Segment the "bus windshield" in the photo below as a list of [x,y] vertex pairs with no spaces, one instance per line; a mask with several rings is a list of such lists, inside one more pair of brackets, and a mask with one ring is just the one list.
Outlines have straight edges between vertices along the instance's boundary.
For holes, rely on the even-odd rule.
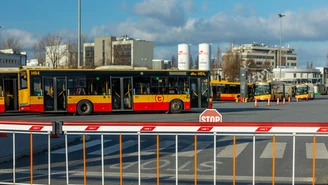
[[296,95],[307,94],[308,94],[308,90],[307,86],[302,86],[304,87],[296,87]]
[[271,94],[270,90],[270,86],[269,84],[263,85],[257,85],[259,84],[255,85],[255,90],[254,94],[257,95],[264,95]]

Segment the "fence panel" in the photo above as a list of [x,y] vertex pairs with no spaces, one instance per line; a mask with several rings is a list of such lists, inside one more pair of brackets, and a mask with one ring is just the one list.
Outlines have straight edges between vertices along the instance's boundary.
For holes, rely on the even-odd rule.
[[[203,135],[213,137],[213,184],[218,183],[217,166],[217,136],[232,136],[232,176],[231,180],[234,185],[240,179],[237,174],[237,157],[239,154],[239,146],[237,142],[237,137],[247,136],[252,138],[252,166],[250,166],[252,173],[252,177],[250,180],[254,185],[256,182],[256,139],[263,137],[272,137],[271,152],[271,178],[270,180],[272,184],[284,178],[276,178],[277,170],[277,157],[280,158],[282,156],[277,156],[277,150],[284,146],[277,142],[277,137],[287,137],[292,139],[292,153],[291,176],[290,181],[295,185],[295,157],[296,137],[309,136],[313,137],[312,172],[311,182],[314,184],[316,179],[315,173],[316,167],[316,142],[315,138],[318,136],[322,137],[327,136],[328,128],[328,123],[322,123],[255,123],[244,122],[240,123],[231,123],[227,122],[219,123],[200,123],[196,122],[174,123],[156,122],[142,123],[102,122],[95,122],[91,123],[85,122],[64,122],[62,126],[62,131],[65,135],[74,134],[101,135],[102,139],[101,165],[101,178],[102,184],[105,184],[105,175],[104,168],[103,137],[107,135],[119,135],[119,183],[123,185],[123,160],[122,135],[136,135],[138,138],[138,172],[137,181],[140,185],[142,181],[141,166],[141,137],[151,135],[156,136],[156,184],[160,184],[161,180],[160,150],[159,149],[160,136],[175,136],[175,184],[179,184],[179,177],[184,175],[179,173],[179,137],[187,135],[192,136],[194,144],[193,149],[193,175],[190,177],[195,185],[199,182],[198,165],[198,153],[199,147],[197,143],[199,142],[198,137]],[[86,157],[83,161],[84,165],[84,184],[87,184]],[[66,171],[67,177],[67,184],[69,184],[69,170],[67,165]]]
[[[2,177],[6,178],[1,178],[0,183],[1,184],[35,184],[34,177],[34,166],[33,162],[34,160],[33,156],[34,150],[34,143],[33,136],[47,135],[48,162],[48,171],[47,184],[51,184],[51,171],[50,144],[50,140],[53,130],[55,126],[53,122],[46,122],[24,121],[0,120],[0,132],[2,137],[0,140],[5,140],[5,143],[2,142],[1,157],[3,157],[5,161],[12,161],[12,168],[9,170],[3,170],[0,172]],[[24,155],[29,155],[29,168],[27,169],[17,170],[16,158]],[[28,180],[25,180],[25,182],[19,183],[17,181],[17,173],[21,172],[28,173],[29,175]],[[9,154],[10,146],[12,150],[11,156],[3,156],[6,154],[3,154],[6,150]],[[29,148],[23,148],[25,144],[28,144]],[[10,177],[9,173],[12,173],[12,176]],[[16,143],[20,143],[17,147]],[[13,139],[10,142],[10,137]],[[28,140],[26,141],[22,141],[20,140]]]

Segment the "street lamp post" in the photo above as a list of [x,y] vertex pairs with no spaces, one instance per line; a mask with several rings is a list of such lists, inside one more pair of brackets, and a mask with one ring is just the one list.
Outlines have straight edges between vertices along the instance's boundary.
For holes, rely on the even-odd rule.
[[279,81],[281,78],[281,72],[282,58],[281,54],[282,46],[282,17],[286,16],[283,14],[278,14],[280,18],[280,51],[279,55],[280,65],[279,70],[280,68],[279,72],[280,70]]
[[81,0],[78,0],[78,69],[81,65]]

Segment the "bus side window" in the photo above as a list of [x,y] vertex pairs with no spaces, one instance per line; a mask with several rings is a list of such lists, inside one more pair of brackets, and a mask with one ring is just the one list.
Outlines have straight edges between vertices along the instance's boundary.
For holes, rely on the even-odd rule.
[[135,90],[135,95],[141,95],[150,94],[150,77],[146,76],[142,77],[134,77],[133,80],[133,86]]

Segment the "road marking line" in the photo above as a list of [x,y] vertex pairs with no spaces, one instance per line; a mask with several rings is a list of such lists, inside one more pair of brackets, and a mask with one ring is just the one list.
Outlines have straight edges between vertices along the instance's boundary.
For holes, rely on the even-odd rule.
[[[316,143],[316,159],[328,159],[328,152],[325,144],[323,143]],[[313,151],[313,143],[306,143],[306,155],[307,159],[312,159]]]
[[[258,182],[271,182],[273,177],[269,176],[256,176],[255,181]],[[233,177],[228,175],[216,175],[218,181],[231,181]],[[295,182],[312,182],[312,177],[295,177]],[[85,173],[82,171],[69,171],[70,177],[82,177]],[[90,177],[100,178],[103,174],[101,172],[97,172],[87,171],[87,176]],[[106,178],[119,178],[120,173],[116,172],[105,172]],[[275,182],[290,182],[292,179],[292,177],[279,177],[275,177]],[[241,181],[252,181],[253,176],[236,176],[236,180]],[[130,178],[137,179],[138,173],[130,173],[126,172],[122,174],[124,178]],[[179,180],[193,180],[193,177],[188,174],[179,174]],[[140,178],[156,178],[156,173],[142,173]],[[200,180],[213,180],[213,175],[199,175],[198,178]],[[48,175],[48,170],[35,170],[32,174],[41,175]],[[175,180],[175,174],[160,174],[167,180]],[[52,176],[57,175],[65,175],[65,171],[56,170],[52,170],[51,173]],[[16,173],[26,174],[30,173],[29,169],[16,169]],[[0,174],[8,173],[12,174],[12,169],[0,169]]]
[[[178,153],[178,156],[181,157],[193,157],[194,155],[194,144],[192,144],[190,145],[182,150],[182,151]],[[206,148],[214,142],[212,141],[198,141],[197,145],[198,147],[197,153],[201,152],[202,150]],[[176,156],[176,154],[172,154],[171,156]]]
[[[108,155],[119,151],[120,150],[119,148],[119,144],[115,144],[115,145],[108,147],[104,148],[104,155]],[[139,142],[136,140],[129,140],[122,143],[122,149],[124,149],[135,145]],[[89,155],[101,155],[101,149],[94,151],[90,153],[87,154]],[[145,141],[140,141],[143,142]]]
[[[283,158],[287,143],[285,142],[276,142],[276,151],[275,158],[279,158],[279,159]],[[260,158],[268,159],[271,158],[272,160],[272,147],[273,143],[271,142],[269,142],[266,146],[261,155]]]
[[[71,146],[68,147],[68,153],[70,153],[78,151],[83,149],[83,144],[81,144],[83,143]],[[94,146],[102,144],[100,142],[100,140],[94,140],[86,142],[86,148],[89,148]],[[65,148],[63,148],[50,152],[53,154],[65,154]],[[111,141],[112,140],[104,140],[104,143]]]
[[[227,146],[222,150],[222,151],[217,154],[217,157],[222,158],[232,158],[233,156],[233,146],[232,144]],[[236,144],[236,157],[238,157],[241,152],[246,148],[249,143],[247,141],[246,143],[242,143]]]
[[[141,149],[141,155],[152,155],[156,153],[156,144],[151,146],[150,146],[144,149]],[[175,141],[161,141],[159,144],[160,148],[159,149],[160,151],[165,149],[175,144]],[[138,152],[135,152],[128,154],[128,156],[134,156],[138,155]]]

